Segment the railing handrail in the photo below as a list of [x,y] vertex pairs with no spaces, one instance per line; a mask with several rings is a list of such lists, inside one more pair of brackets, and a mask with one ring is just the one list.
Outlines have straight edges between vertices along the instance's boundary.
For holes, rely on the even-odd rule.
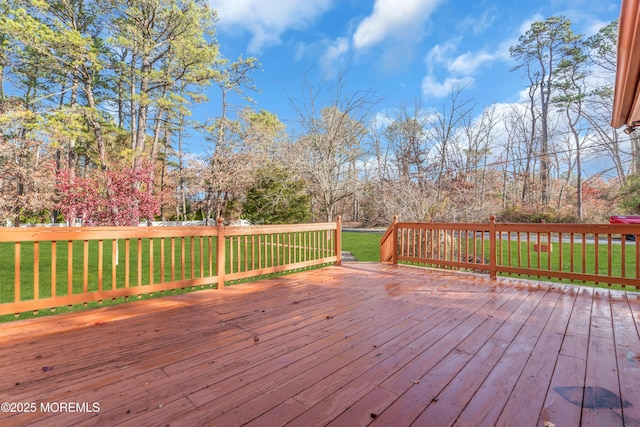
[[399,216],[395,215],[392,223],[387,230],[383,235],[380,240],[380,262],[387,262],[392,261],[393,264],[397,263],[397,258],[394,258],[394,256],[397,252],[397,245],[393,243],[398,241],[391,238],[397,234],[398,218]]
[[[13,272],[8,267],[3,269],[9,277],[0,277],[0,291],[13,285],[13,296],[0,295],[0,314],[9,314],[121,297],[126,297],[181,288],[216,284],[219,290],[224,289],[224,282],[330,263],[341,264],[341,220],[339,216],[336,222],[286,225],[248,226],[224,226],[221,219],[216,226],[194,226],[158,227],[154,226],[112,227],[58,227],[4,228],[0,233],[0,244],[13,255],[0,260],[1,264],[13,261]],[[30,280],[33,275],[33,283],[25,283]]]
[[[438,223],[398,222],[396,218],[381,241],[381,261],[395,264],[401,261],[451,268],[467,269],[488,272],[491,278],[496,278],[500,273],[564,279],[579,282],[589,281],[640,288],[640,224],[560,224],[538,223],[496,223],[493,215],[488,223]],[[586,263],[587,252],[584,243],[592,243],[594,247],[592,255],[593,265]],[[626,235],[635,235],[639,237],[633,245],[635,255],[625,242]],[[611,249],[618,239],[622,240],[619,251]],[[391,240],[397,244],[393,255],[389,253]],[[606,247],[606,256],[599,255],[599,248]],[[551,257],[555,246],[558,253],[557,257]],[[611,259],[614,253],[619,255],[619,259]]]

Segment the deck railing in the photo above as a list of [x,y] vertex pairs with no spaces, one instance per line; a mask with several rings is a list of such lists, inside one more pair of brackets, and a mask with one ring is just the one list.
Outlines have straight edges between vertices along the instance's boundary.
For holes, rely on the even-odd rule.
[[491,217],[489,223],[419,223],[399,222],[396,217],[380,241],[380,261],[391,263],[405,262],[443,268],[467,270],[488,273],[491,278],[496,278],[499,274],[564,280],[577,283],[615,284],[640,289],[640,224],[499,224]]
[[183,288],[215,285],[222,291],[225,282],[331,263],[341,264],[341,224],[339,219],[335,223],[271,226],[224,226],[220,220],[214,227],[93,227],[0,229],[0,314],[11,314],[124,297],[138,296]]

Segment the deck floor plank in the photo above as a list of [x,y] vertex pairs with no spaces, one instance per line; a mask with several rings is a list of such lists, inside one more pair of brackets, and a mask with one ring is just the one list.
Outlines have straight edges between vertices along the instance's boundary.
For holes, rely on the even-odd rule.
[[640,426],[640,294],[513,279],[489,280],[486,276],[381,264],[355,262],[227,287],[224,291],[208,290],[42,318],[0,324],[0,401],[100,403],[100,412],[38,411],[30,413],[0,412],[1,425],[179,425],[254,426],[367,425],[422,426],[507,425],[538,426],[549,420],[559,426]]
[[[551,313],[557,300],[557,294],[533,287],[530,296],[534,297],[531,303],[520,305],[528,309],[525,313],[521,313],[513,319],[511,331],[506,336],[496,334],[496,338],[508,338],[512,337],[505,352],[457,419],[455,424],[462,426],[494,426],[498,419],[526,365],[531,360],[530,356],[534,347],[543,331],[548,317]],[[533,421],[519,418],[522,425],[534,425],[537,420]],[[502,328],[506,333],[506,326],[511,322],[506,322]]]
[[[626,295],[616,295],[611,297],[612,319],[614,329],[615,347],[615,351],[617,356],[618,372],[620,378],[636,378],[640,377],[640,336],[633,319],[633,315],[629,308],[630,302]],[[623,405],[622,411],[625,425],[635,425],[640,427],[640,405]],[[632,383],[620,381],[620,396],[636,395],[640,395],[640,383]]]
[[[516,298],[510,298],[508,302],[499,308],[485,323],[487,335],[485,340],[481,342],[479,347],[470,347],[463,342],[456,349],[472,354],[471,358],[447,385],[441,389],[432,401],[414,422],[415,425],[436,425],[440,426],[451,425],[493,368],[508,346],[506,342],[493,338],[496,332],[507,318],[522,304],[523,300],[519,294],[515,294]],[[484,337],[480,333],[477,337]]]
[[615,348],[614,333],[609,291],[605,289],[595,289],[594,293],[585,381],[582,405],[582,418],[581,422],[583,426],[603,426],[622,421],[622,404],[619,392],[620,387]]
[[[294,420],[290,425],[325,425],[333,419],[336,413],[349,409],[344,403],[363,395],[379,383],[380,379],[390,375],[403,367],[402,363],[407,360],[411,352],[417,353],[417,349],[425,347],[424,340],[428,333],[427,324],[434,323],[441,329],[445,321],[451,320],[458,308],[440,314],[440,319],[430,318],[425,318],[426,312],[418,312],[416,316],[422,320],[405,339],[392,341],[371,348],[368,355],[340,369],[297,395],[295,399],[302,401],[309,409],[302,415]],[[270,425],[270,415],[267,413],[254,420],[255,425]],[[448,337],[454,335],[455,328],[449,332]]]
[[584,384],[588,351],[590,317],[591,317],[593,289],[568,287],[567,295],[575,300],[563,338],[562,344],[555,364],[549,387],[540,416],[540,424],[550,422],[556,425],[580,425],[581,417],[581,404],[576,405],[562,395],[568,395],[564,390],[572,390],[572,394],[579,394],[579,401],[582,402],[582,391],[575,389],[569,389],[577,384]]
[[[354,391],[356,387],[352,384],[347,388],[342,389],[326,398],[316,406],[320,407],[340,403],[346,408],[343,413],[331,421],[331,425],[360,425],[371,421],[371,413],[377,418],[383,411],[384,405],[389,405],[398,399],[399,395],[381,386],[384,381],[401,370],[406,366],[406,360],[411,360],[411,353],[415,353],[415,349],[423,347],[418,342],[412,345],[406,346],[394,355],[394,364],[392,370],[385,366],[376,365],[364,373],[365,377],[373,379],[374,387]],[[492,317],[504,309],[508,302],[512,301],[510,293],[506,292],[495,300],[502,303],[498,309],[490,309],[490,305],[486,305],[476,312],[476,317],[480,312],[488,315],[483,319],[482,324],[473,330],[458,346],[454,354],[472,354],[474,346],[481,346],[486,342],[486,338],[501,324]],[[351,399],[362,396],[355,405],[346,406],[344,402],[348,402],[351,395]],[[406,390],[411,390],[413,383],[406,384]],[[447,358],[443,358],[442,364],[451,363]],[[318,411],[315,407],[308,412]],[[453,372],[450,365],[448,369]]]
[[[496,424],[500,426],[510,426],[514,418],[525,420],[527,424],[534,424],[539,418],[554,370],[575,300],[565,294],[560,295],[566,288],[556,288],[559,298],[539,338],[530,355],[529,359],[518,380]],[[523,406],[522,402],[529,402]]]

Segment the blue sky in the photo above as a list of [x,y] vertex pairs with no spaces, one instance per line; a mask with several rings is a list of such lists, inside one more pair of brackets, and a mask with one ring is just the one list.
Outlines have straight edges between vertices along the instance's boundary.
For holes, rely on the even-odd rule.
[[[421,100],[424,107],[440,108],[446,103],[453,84],[467,84],[461,99],[474,99],[480,109],[495,103],[505,104],[517,101],[526,81],[518,71],[510,72],[514,65],[509,55],[509,49],[532,22],[556,15],[564,15],[572,21],[574,32],[590,35],[619,16],[620,0],[542,0],[538,1],[486,0],[210,0],[211,6],[218,11],[217,36],[223,55],[232,61],[239,56],[257,56],[262,70],[254,72],[255,84],[262,92],[249,94],[256,102],[255,107],[276,113],[289,127],[294,127],[295,114],[288,97],[299,97],[305,72],[313,85],[323,78],[329,82],[348,66],[347,90],[374,89],[378,97],[384,98],[373,113],[390,113],[402,104],[413,105],[416,100]],[[197,115],[216,112],[220,96],[212,88],[209,103],[197,108]]]

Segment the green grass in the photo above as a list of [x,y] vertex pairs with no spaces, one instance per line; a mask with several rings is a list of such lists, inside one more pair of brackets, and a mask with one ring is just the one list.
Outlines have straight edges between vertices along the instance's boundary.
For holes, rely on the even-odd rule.
[[358,261],[365,261],[380,262],[380,248],[379,243],[382,236],[382,233],[364,232],[342,232],[342,250],[350,252],[355,256]]
[[[375,232],[342,232],[342,250],[352,252],[358,261],[379,262],[379,242],[382,234]],[[0,303],[12,302],[14,297],[14,282],[13,243],[0,243]],[[142,239],[141,273],[138,277],[137,243],[132,240],[129,277],[129,286],[137,286],[139,278],[142,285],[149,284],[149,240]],[[23,243],[21,247],[21,300],[33,298],[34,271],[33,266],[33,244]],[[41,298],[51,296],[51,242],[41,242],[40,249],[39,294]],[[56,271],[56,289],[58,295],[65,295],[67,291],[67,277],[68,255],[66,242],[57,244]],[[83,242],[73,242],[73,293],[81,293],[84,287]],[[89,244],[89,256],[87,272],[87,286],[89,291],[98,290],[98,243],[92,240]],[[103,268],[103,289],[111,289],[111,241],[104,243],[102,260]],[[116,288],[125,287],[125,240],[118,240],[118,266],[116,272]],[[97,302],[70,307],[58,307],[55,312],[59,313],[126,302],[126,297]],[[633,277],[635,272],[636,245],[626,245],[625,250],[625,277]],[[511,253],[511,265],[515,264],[518,256],[517,243],[512,243],[510,248],[503,241],[502,254],[502,263],[507,265]],[[621,276],[621,245],[612,245],[612,276]],[[608,249],[606,244],[599,244],[598,271],[606,275],[608,267]],[[191,238],[184,239],[185,279],[191,278]],[[161,276],[159,255],[160,239],[154,239],[154,283],[160,282]],[[585,247],[587,273],[594,273],[595,259],[594,245],[589,243]],[[171,280],[170,244],[168,239],[165,243],[165,264],[164,281]],[[582,271],[582,245],[577,242],[574,246],[574,271]],[[193,277],[200,277],[201,272],[199,263],[200,245],[196,238],[193,247],[195,263]],[[621,290],[621,286],[578,282],[542,277],[543,280],[591,285]],[[559,246],[554,242],[554,249],[551,253],[551,269],[559,269]],[[569,244],[563,244],[563,257],[562,270],[570,271]],[[526,242],[520,242],[520,261],[523,268],[528,265],[527,259]],[[165,291],[164,295],[174,295],[216,285]],[[179,265],[183,251],[180,239],[176,239],[176,265]],[[549,258],[547,253],[540,253],[540,268],[547,268]],[[530,252],[530,264],[533,269],[538,267],[537,252]],[[259,277],[236,281],[231,284],[257,280],[276,275],[264,275]],[[16,319],[13,315],[0,316],[0,322]],[[157,298],[159,292],[152,295],[144,294],[137,299]],[[209,275],[209,264],[206,260],[203,267],[204,276]],[[208,242],[204,241],[202,248],[208,260]],[[526,279],[541,279],[537,276],[514,275]],[[181,272],[176,267],[175,280],[181,279]],[[34,317],[32,313],[22,313],[19,318]],[[488,241],[485,241],[485,258],[489,253]],[[49,314],[50,310],[40,310],[38,316]],[[215,256],[211,265],[215,273]],[[211,243],[214,249],[216,241],[214,236]],[[635,290],[631,286],[625,290]]]
[[[68,295],[69,285],[73,294],[111,289],[114,282],[116,289],[130,287],[144,286],[153,283],[212,276],[216,276],[215,237],[199,239],[176,238],[174,257],[175,271],[172,279],[171,272],[171,239],[164,239],[164,270],[161,269],[160,248],[162,239],[153,239],[153,269],[150,268],[150,239],[140,239],[140,259],[138,259],[138,240],[130,240],[128,276],[126,266],[126,242],[122,238],[117,241],[118,249],[117,264],[114,277],[112,270],[112,240],[104,241],[100,258],[98,241],[88,241],[87,246],[88,254],[86,268],[84,261],[85,246],[83,241],[73,241],[70,255],[67,242],[56,243],[55,272],[55,294],[59,296]],[[227,239],[226,271],[229,272],[232,259],[234,272],[251,269],[252,264],[244,265],[245,254],[257,256],[259,250],[262,258],[262,268],[274,266],[276,261],[280,264],[320,258],[321,254],[318,250],[303,249],[308,244],[301,233],[293,233],[287,241],[292,247],[285,247],[284,237],[260,243],[242,239],[235,239],[233,257],[229,252],[230,243]],[[39,268],[35,272],[34,261],[35,246],[31,241],[20,244],[20,301],[34,299],[36,273],[38,277],[38,298],[52,297],[52,243],[45,241],[38,244]],[[15,297],[14,243],[0,243],[0,304],[13,302]],[[214,282],[210,285],[191,287],[150,294],[141,287],[140,296],[124,297],[66,307],[57,307],[54,312],[61,313],[86,308],[118,304],[134,299],[145,299],[165,294],[176,294],[217,286]],[[318,267],[309,267],[277,273],[226,282],[231,285]],[[37,313],[22,313],[20,319],[50,314],[51,310],[41,310]],[[72,284],[68,283],[69,256],[72,260]],[[16,319],[13,315],[0,316],[0,322]],[[183,257],[185,265],[184,273],[179,269]],[[200,265],[200,252],[204,254],[204,263]],[[102,264],[101,289],[99,271]],[[274,259],[269,258],[274,253]],[[192,253],[194,262],[192,266]]]
[[[608,244],[600,242],[598,246],[598,258],[596,264],[596,257],[595,244],[587,242],[584,246],[584,261],[585,267],[583,272],[583,243],[574,243],[573,250],[573,262],[571,258],[571,248],[568,242],[563,242],[561,251],[558,242],[553,242],[553,249],[551,253],[547,252],[538,253],[532,250],[533,243],[529,243],[529,251],[526,241],[521,241],[519,246],[520,252],[518,252],[518,243],[513,240],[509,246],[505,240],[500,248],[499,244],[496,249],[503,257],[498,259],[498,265],[535,269],[591,274],[609,275]],[[622,271],[622,246],[618,244],[612,244],[611,251],[611,267],[610,276],[617,277],[634,278],[636,265],[636,249],[634,245],[625,245],[625,252],[624,275]],[[500,276],[564,283],[569,283],[613,289],[638,290],[633,287],[618,285],[609,285],[604,282],[586,282],[550,277],[543,274],[537,275],[499,273]],[[484,241],[484,258],[489,259],[489,240]],[[477,256],[481,256],[481,243],[477,241]],[[560,265],[560,251],[562,255],[562,265]],[[425,264],[434,267],[438,265]],[[422,263],[408,263],[412,264],[424,264]]]
[[[636,266],[636,250],[635,245],[625,245],[624,275],[622,269],[622,244],[611,244],[611,269],[609,273],[609,254],[607,244],[599,243],[596,264],[596,255],[595,244],[587,242],[584,246],[584,257],[582,243],[574,243],[573,256],[573,264],[571,260],[571,249],[568,242],[563,242],[561,252],[558,242],[553,242],[553,249],[552,253],[544,252],[539,254],[533,251],[527,252],[527,242],[520,242],[520,265],[525,268],[537,268],[558,271],[583,273],[583,258],[584,260],[584,274],[604,274],[619,277],[634,278]],[[516,266],[518,259],[518,244],[514,241],[510,247],[503,243],[502,252],[502,264]],[[635,290],[632,286],[624,288],[620,285],[612,285],[590,282],[577,282],[566,279],[550,278],[540,275],[543,279],[554,282],[572,283],[616,289]],[[526,278],[538,278],[538,276],[515,276]],[[562,251],[562,265],[560,265],[560,255]],[[511,262],[509,262],[509,253],[511,257]],[[488,254],[488,243],[486,249]]]
[[[379,240],[383,236],[379,233],[353,232],[344,232],[342,236],[342,249],[353,253],[359,261],[379,261]],[[597,273],[595,259],[595,246],[592,242],[585,245],[585,269],[587,274],[608,274],[608,249],[607,244],[601,242],[598,246],[598,254]],[[543,252],[538,260],[538,253],[533,251],[527,252],[527,242],[523,240],[520,244],[520,266],[524,268],[528,267],[532,268],[549,269],[549,253]],[[554,242],[550,258],[551,262],[551,270],[558,271],[561,267],[564,272],[571,272],[571,256],[569,243],[564,242],[562,246],[562,266],[560,266],[560,252],[558,243]],[[601,283],[574,281],[543,276],[523,275],[511,275],[504,273],[500,276],[514,277],[555,282],[570,283],[614,289],[637,290],[628,286],[624,288],[620,285],[609,285]],[[517,242],[512,242],[510,246],[503,240],[502,251],[502,265],[517,265],[518,255],[518,247]],[[622,277],[622,245],[613,243],[611,251],[612,264],[611,269],[611,276]],[[625,245],[625,272],[624,277],[634,277],[636,261],[636,245]],[[573,272],[582,272],[582,243],[574,243]],[[489,258],[489,241],[485,239],[485,258]],[[478,240],[477,255],[481,255],[480,243]],[[512,257],[509,264],[509,253]]]
[[[99,256],[97,241],[88,241],[88,261],[86,269],[86,291],[90,292],[99,290],[99,263],[102,262],[102,290],[111,289],[114,277],[112,273],[112,248],[111,241],[104,242],[101,260]],[[130,286],[151,284],[149,262],[150,244],[148,239],[142,239],[141,244],[141,259],[138,265],[137,242],[130,242],[130,252],[128,282]],[[14,267],[14,243],[1,243],[0,248],[0,290],[0,303],[13,302],[15,274]],[[22,243],[20,253],[21,260],[20,277],[20,300],[31,300],[34,295],[34,243]],[[52,286],[51,269],[52,259],[51,242],[40,242],[39,247],[39,268],[37,272],[39,279],[39,298],[45,298],[52,296]],[[80,294],[85,290],[84,242],[74,241],[71,251],[73,278],[71,286],[72,294]],[[55,283],[57,295],[66,295],[68,288],[68,264],[69,254],[66,242],[58,242],[56,246],[56,272]],[[164,257],[165,265],[163,276],[160,266],[160,239],[154,239],[154,257],[153,282],[171,281],[170,243],[166,240]],[[176,269],[174,278],[178,280],[183,278],[178,266],[183,253],[185,260],[185,279],[192,278],[191,253],[191,239],[184,239],[184,249],[177,238],[175,251]],[[118,240],[118,259],[115,276],[116,289],[124,288],[127,281],[126,273],[125,240]],[[205,262],[202,271],[198,261],[201,249],[198,242],[194,241],[193,249],[196,261],[193,267],[193,277],[200,277],[201,273],[209,276],[209,263]],[[204,242],[203,249],[208,260],[208,243]],[[212,267],[215,273],[215,256]],[[215,249],[215,237],[212,244]]]

